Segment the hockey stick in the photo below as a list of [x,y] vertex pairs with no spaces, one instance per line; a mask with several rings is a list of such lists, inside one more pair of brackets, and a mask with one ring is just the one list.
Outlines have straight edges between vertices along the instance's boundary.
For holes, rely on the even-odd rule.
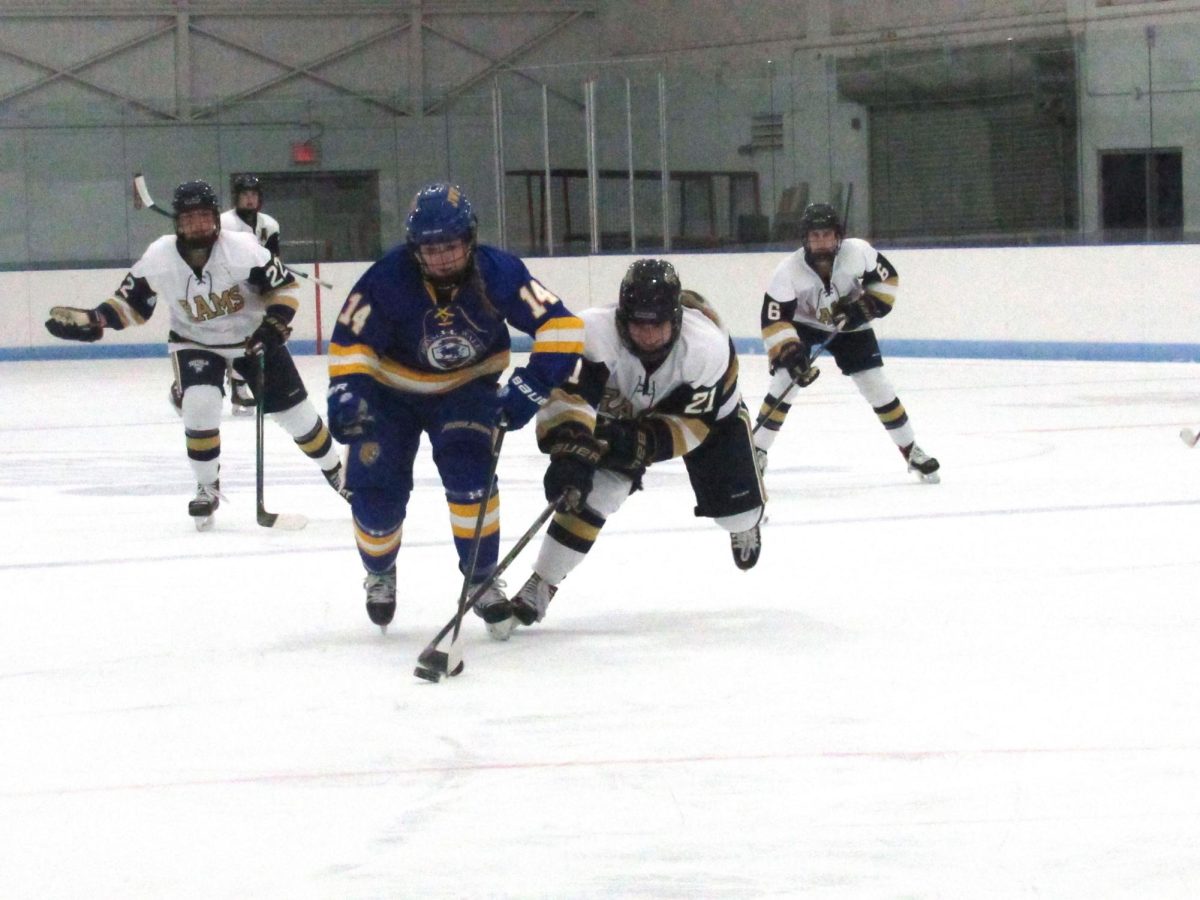
[[334,286],[328,282],[288,266],[288,271],[294,274],[330,290],[334,290]]
[[1200,428],[1195,431],[1184,427],[1179,433],[1180,438],[1184,443],[1190,447],[1195,447],[1200,441]]
[[[485,490],[476,519],[471,548],[457,605],[457,610],[449,625],[452,630],[450,646],[446,652],[436,651],[435,647],[436,641],[420,655],[415,673],[420,677],[435,681],[447,674],[454,676],[459,675],[463,668],[459,635],[462,618],[467,608],[467,600],[477,564],[486,512],[492,496],[501,448],[507,429],[507,424],[503,420],[496,426],[493,437],[492,452]],[[494,581],[495,572],[487,583]],[[438,642],[446,635],[439,635]]]
[[173,213],[155,204],[149,192],[144,176],[140,173],[135,173],[133,181],[134,191],[134,209],[149,209],[169,218],[174,218]]
[[308,524],[307,518],[300,514],[270,513],[264,507],[264,443],[265,399],[265,354],[259,353],[255,361],[256,437],[256,512],[257,522],[260,526],[288,530],[301,530]]
[[[767,420],[783,405],[793,388],[800,384],[797,378],[793,377],[780,396],[765,414],[760,415],[752,430],[752,435],[757,433]],[[827,349],[834,339],[842,333],[842,329],[839,325],[830,335],[830,336],[814,348],[809,361],[810,367],[823,352]],[[812,383],[816,376],[804,385],[805,386]]]
[[[149,209],[169,218],[174,218],[174,214],[154,203],[144,177],[141,173],[136,173],[133,180],[134,192],[134,209]],[[289,271],[295,275],[318,284],[332,291],[335,287],[330,283],[301,271],[288,267]]]
[[[439,643],[453,630],[457,631],[463,615],[474,606],[540,530],[561,501],[556,500],[549,503],[507,554],[498,564],[491,576],[475,590],[459,612],[448,621],[420,654],[414,675],[425,680],[437,683],[447,671],[449,654],[437,649]],[[461,664],[450,674],[457,674],[462,671]]]

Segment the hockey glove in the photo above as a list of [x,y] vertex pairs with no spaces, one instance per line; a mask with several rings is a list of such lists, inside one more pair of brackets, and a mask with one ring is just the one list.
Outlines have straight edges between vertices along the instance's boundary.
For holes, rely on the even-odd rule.
[[354,391],[350,383],[341,382],[331,385],[327,394],[328,408],[328,425],[333,438],[344,445],[369,439],[374,433],[375,419],[366,397]]
[[94,342],[102,337],[104,325],[97,311],[69,307],[55,306],[50,309],[50,317],[44,324],[49,333],[59,339],[87,342]]
[[596,437],[608,445],[608,449],[600,461],[600,466],[639,479],[654,458],[656,446],[655,433],[646,425],[627,419],[607,419],[597,423]]
[[549,399],[549,389],[524,366],[514,370],[508,381],[498,392],[500,408],[500,419],[509,430],[517,430],[523,427]]
[[794,341],[784,345],[775,359],[772,372],[781,369],[786,370],[799,387],[805,387],[811,384],[820,375],[820,370],[812,365],[807,349],[801,341]]
[[264,317],[257,329],[248,337],[245,356],[259,356],[283,346],[292,332],[292,328],[280,318],[268,312]]
[[544,476],[545,495],[548,501],[559,501],[558,508],[561,513],[580,509],[592,488],[594,473],[603,452],[603,447],[594,436],[580,425],[561,427],[550,440],[547,450],[550,457],[550,464]]
[[866,324],[876,316],[867,293],[863,293],[857,298],[842,297],[832,303],[830,309],[833,315],[833,323],[841,330],[853,330]]

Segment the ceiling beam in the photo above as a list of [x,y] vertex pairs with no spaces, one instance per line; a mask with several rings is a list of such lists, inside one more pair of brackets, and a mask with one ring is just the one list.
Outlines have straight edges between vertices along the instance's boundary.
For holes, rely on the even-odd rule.
[[510,67],[510,63],[531,51],[585,15],[583,12],[573,12],[562,20],[535,35],[519,47],[499,58],[495,58],[425,23],[423,28],[442,39],[489,61],[490,65],[480,72],[455,86],[439,99],[428,104],[423,112],[428,115],[438,113],[459,97],[500,71],[507,71],[541,87],[547,87],[549,92],[571,104],[577,109],[582,110],[584,105],[578,100],[547,86],[544,82],[519,70]]

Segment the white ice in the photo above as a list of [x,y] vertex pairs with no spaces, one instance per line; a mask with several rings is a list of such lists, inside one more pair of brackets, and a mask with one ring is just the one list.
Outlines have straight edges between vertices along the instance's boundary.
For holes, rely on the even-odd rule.
[[[769,458],[769,518],[760,565],[746,574],[733,567],[726,533],[695,517],[681,464],[656,466],[553,601],[546,621],[495,644],[468,618],[464,675],[433,686],[411,676],[417,654],[451,614],[460,588],[442,491],[424,445],[400,557],[400,613],[386,637],[367,621],[347,508],[279,428],[267,426],[267,508],[310,516],[307,530],[280,534],[254,524],[254,421],[223,422],[223,502],[213,532],[196,533],[185,509],[193,489],[180,423],[168,404],[169,364],[157,360],[12,363],[0,365],[0,896],[7,898],[355,898],[436,897],[1192,898],[1200,895],[1200,558],[1197,548],[1199,453],[1178,440],[1180,427],[1200,425],[1200,378],[1194,365],[889,359],[887,366],[924,447],[944,464],[941,485],[917,483],[866,404],[831,364],[798,402]],[[501,463],[504,551],[542,509],[542,464],[529,429],[509,436]],[[742,388],[753,411],[767,386],[763,356],[742,358]],[[326,385],[322,359],[298,361],[319,407]],[[506,578],[513,592],[529,573],[536,542]]]

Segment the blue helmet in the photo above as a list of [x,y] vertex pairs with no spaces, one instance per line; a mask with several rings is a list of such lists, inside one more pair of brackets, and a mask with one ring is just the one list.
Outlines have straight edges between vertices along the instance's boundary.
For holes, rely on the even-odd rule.
[[478,222],[472,205],[459,186],[442,183],[432,183],[423,188],[415,195],[406,223],[408,247],[413,248],[425,244],[450,242],[460,238],[473,246]]
[[[470,202],[459,186],[442,183],[432,183],[423,188],[415,195],[406,223],[408,248],[418,263],[425,278],[434,284],[446,286],[460,284],[472,267],[477,225],[477,219]],[[451,243],[461,239],[466,247],[461,266],[451,273],[434,273],[419,250],[422,245]]]

